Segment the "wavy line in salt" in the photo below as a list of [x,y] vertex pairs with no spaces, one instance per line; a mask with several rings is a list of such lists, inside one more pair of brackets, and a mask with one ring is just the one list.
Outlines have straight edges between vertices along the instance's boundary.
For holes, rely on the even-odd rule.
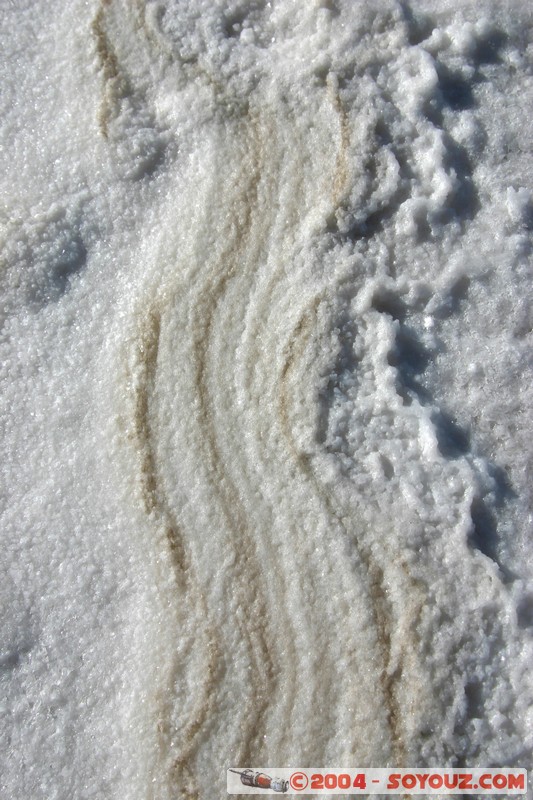
[[[178,661],[172,666],[168,683],[169,687],[168,696],[164,702],[158,729],[161,737],[160,752],[167,751],[172,759],[171,783],[183,790],[186,798],[198,798],[198,792],[195,779],[188,763],[194,754],[198,734],[207,718],[213,702],[213,691],[216,680],[217,662],[220,649],[214,627],[209,620],[206,603],[196,575],[181,531],[174,518],[159,481],[150,415],[150,400],[156,376],[161,320],[159,311],[153,307],[145,314],[139,333],[135,361],[138,372],[134,385],[133,427],[139,461],[139,480],[141,496],[145,512],[154,526],[163,529],[170,553],[178,587],[184,599],[189,598],[202,636],[202,646],[205,652],[203,678],[198,687],[197,697],[186,726],[178,731],[172,730],[171,718],[174,689],[182,665]],[[173,755],[171,741],[177,738],[181,741],[179,753]]]
[[[395,765],[400,766],[405,764],[407,753],[407,744],[404,739],[402,716],[410,712],[402,709],[399,687],[402,680],[408,673],[408,666],[414,676],[416,653],[420,651],[420,643],[417,636],[414,621],[425,602],[425,596],[421,584],[410,575],[408,566],[400,554],[399,565],[409,582],[409,612],[412,623],[406,628],[402,625],[403,645],[399,656],[392,660],[391,645],[394,634],[400,627],[400,620],[395,618],[385,590],[383,569],[356,531],[351,531],[346,523],[348,510],[342,508],[332,492],[321,485],[308,455],[301,452],[292,435],[289,414],[290,401],[289,380],[290,374],[298,365],[298,357],[303,354],[316,326],[312,323],[319,305],[316,300],[304,311],[287,344],[287,357],[279,378],[279,415],[284,432],[295,462],[299,468],[313,484],[329,516],[341,530],[355,545],[368,574],[370,595],[380,644],[382,651],[383,667],[380,673],[380,685],[389,713],[389,720]],[[416,669],[417,677],[423,670]],[[301,363],[300,368],[305,372],[305,366]],[[295,377],[293,383],[298,384],[299,380]],[[423,688],[420,684],[417,689],[422,692]]]
[[[313,329],[313,318],[316,314],[319,302],[317,297],[300,318],[286,346],[286,360],[280,372],[278,412],[282,428],[295,462],[303,474],[312,481],[330,517],[336,521],[346,536],[348,532],[345,525],[334,509],[330,494],[323,491],[310,465],[308,456],[300,452],[292,436],[289,419],[289,400],[288,379],[297,359],[304,351],[307,339],[311,337]],[[384,667],[380,675],[382,689],[389,712],[390,725],[395,764],[401,767],[404,763],[405,753],[400,731],[399,710],[394,690],[394,675],[388,675],[387,669],[390,658],[390,633],[392,624],[389,613],[385,610],[384,603],[385,597],[382,585],[382,572],[374,562],[369,553],[355,537],[356,546],[361,559],[370,577],[369,585],[379,639],[383,650]]]
[[[333,180],[335,200],[339,197],[342,192],[346,178],[346,156],[344,152],[348,145],[345,117],[340,122],[341,136],[340,151],[337,155],[334,182]],[[305,329],[309,327],[310,321],[307,311],[297,325],[293,338],[298,339]],[[271,293],[272,288],[281,277],[282,273],[282,266],[274,271],[267,285],[266,294]],[[282,376],[285,377],[291,365],[292,361],[298,354],[293,350],[288,357],[282,371]],[[392,697],[389,697],[389,704],[392,708],[391,715],[393,723],[396,715]],[[301,142],[301,148],[296,143],[295,152],[300,153],[305,153],[305,148]],[[397,742],[399,737],[393,726],[392,735],[393,740]],[[287,401],[282,391],[279,398],[282,406]],[[382,615],[376,614],[378,625],[382,623]],[[312,304],[314,311],[319,301],[316,297]],[[383,633],[380,638],[386,643],[386,637]],[[249,333],[247,338],[254,339],[254,335]],[[387,687],[385,684],[385,696],[392,694],[386,691]],[[338,110],[338,103],[333,102],[334,107]],[[259,335],[257,327],[255,327],[255,336]],[[328,89],[331,98],[331,88],[328,83]],[[262,307],[268,307],[268,303],[264,302]],[[328,509],[330,517],[332,509]],[[260,325],[257,318],[256,326]]]
[[[222,296],[227,282],[235,274],[232,267],[213,288],[211,311],[204,329],[204,335],[196,347],[198,369],[197,382],[202,414],[207,427],[212,426],[209,442],[214,469],[219,479],[221,488],[225,486],[224,492],[220,492],[221,497],[225,494],[226,513],[228,520],[238,518],[237,528],[244,532],[246,515],[243,511],[236,512],[236,503],[237,493],[234,486],[227,485],[224,469],[216,448],[216,429],[211,423],[210,403],[208,394],[205,390],[206,382],[204,378],[206,358],[209,346],[211,319],[218,302]],[[342,137],[342,146],[338,157],[336,175],[334,182],[334,193],[337,197],[341,194],[346,178],[346,161],[345,150],[347,146],[346,131],[346,124],[341,121]],[[145,495],[151,499],[147,504],[147,510],[155,507],[153,500],[155,496],[155,471],[153,462],[153,451],[147,450],[143,470],[146,475]],[[170,527],[167,532],[170,543],[175,552],[181,554],[178,561],[182,558],[183,548],[181,537],[177,536],[175,528]],[[256,667],[260,668],[268,655],[268,648],[264,638],[255,661]],[[235,254],[238,255],[241,246],[239,242],[240,233],[236,233]],[[256,721],[254,736],[257,736],[261,714],[254,714]],[[113,79],[117,77],[117,69],[112,69],[109,77]],[[390,642],[390,634],[386,630],[381,637]],[[253,226],[245,219],[243,229]],[[111,58],[111,66],[116,65],[115,59]],[[395,714],[391,710],[391,718],[395,719]],[[335,103],[337,110],[339,110],[339,103]],[[246,198],[243,207],[247,209]],[[268,693],[264,702],[268,703]],[[272,664],[268,668],[272,673]],[[204,307],[200,312],[203,316]]]
[[240,606],[247,609],[246,622],[238,620],[241,636],[247,641],[253,664],[252,677],[253,701],[242,734],[242,743],[237,760],[243,763],[255,763],[259,759],[263,742],[264,720],[276,688],[276,671],[268,642],[274,641],[273,630],[269,630],[268,609],[264,597],[263,575],[257,555],[255,542],[238,491],[228,475],[219,448],[217,432],[213,416],[213,399],[210,392],[208,377],[208,357],[214,314],[228,283],[237,273],[237,264],[244,259],[254,227],[254,216],[261,177],[263,153],[256,123],[252,122],[242,130],[248,147],[248,159],[243,159],[244,169],[237,179],[237,185],[243,183],[244,188],[235,199],[230,214],[235,221],[220,259],[223,268],[221,274],[208,278],[198,291],[201,298],[209,297],[208,307],[202,299],[193,318],[196,390],[199,401],[199,423],[205,436],[204,445],[216,488],[235,548],[239,554],[238,565]]
[[116,108],[120,98],[127,90],[127,81],[120,69],[116,53],[106,30],[106,10],[111,4],[113,0],[100,0],[99,6],[91,25],[91,32],[95,42],[97,55],[103,78],[103,84],[102,97],[98,114],[98,121],[101,133],[107,140],[109,124],[112,112]]
[[[139,346],[139,360],[143,365],[144,377],[137,388],[134,429],[139,443],[141,492],[146,513],[163,525],[178,579],[181,583],[190,573],[190,560],[187,556],[183,536],[174,519],[157,477],[155,450],[151,442],[149,402],[152,387],[155,382],[155,370],[162,311],[155,308],[147,314]],[[253,710],[250,715],[252,729],[243,731],[242,740],[246,743],[237,760],[243,763],[251,760],[247,753],[255,740],[259,740],[262,724],[262,708],[265,712],[273,694],[273,668],[264,627],[260,625],[257,631],[249,630],[249,621],[253,616],[254,597],[244,597],[245,605],[252,606],[246,622],[238,618],[237,623],[240,627],[243,639],[247,641],[254,668]],[[130,84],[120,68],[115,50],[106,29],[106,13],[113,0],[102,0],[91,29],[96,41],[97,51],[104,80],[104,89],[99,116],[101,132],[107,139],[109,119]],[[213,631],[208,638],[211,657],[207,670],[208,679],[204,684],[190,721],[181,735],[184,742],[179,756],[175,760],[174,771],[191,773],[186,762],[192,757],[196,737],[209,712],[209,695],[213,693],[215,649]],[[230,487],[225,494],[226,517],[234,522],[236,513],[239,518],[237,527],[244,531],[246,526],[244,514],[236,512],[235,499],[238,493]],[[169,711],[163,714],[168,719],[160,728],[168,740],[171,735],[169,731],[172,700],[168,700]],[[250,560],[246,559],[242,584],[246,587],[251,573]],[[201,378],[198,385],[201,405],[209,419]],[[198,342],[197,348],[201,373],[202,367],[202,343]],[[255,616],[259,619],[266,616],[265,609],[258,608]],[[220,485],[224,483],[223,471],[219,471]],[[205,599],[201,597],[201,606],[205,611]],[[137,13],[142,12],[137,2]],[[248,202],[240,205],[247,209]],[[195,788],[191,790],[195,796],[197,792]],[[214,306],[217,300],[215,291]]]
[[[285,702],[283,707],[276,707],[275,696],[270,697],[270,712],[279,720],[274,729],[276,736],[270,733],[268,743],[269,750],[277,760],[290,750],[288,740],[292,729],[289,721],[281,722],[280,711],[286,718],[299,704],[296,699],[297,677],[302,678],[301,672],[297,675],[295,666],[298,662],[293,624],[286,611],[284,600],[288,586],[287,569],[280,569],[272,538],[273,534],[259,512],[265,512],[265,502],[263,497],[259,510],[255,509],[258,485],[254,473],[243,454],[242,448],[234,445],[229,429],[232,418],[237,423],[242,417],[237,400],[237,386],[232,395],[227,384],[223,391],[211,392],[210,415],[220,457],[226,456],[225,472],[235,486],[238,480],[242,504],[247,505],[243,511],[248,520],[248,528],[254,531],[255,547],[264,570],[269,574],[269,594],[271,615],[277,628],[282,629],[283,648],[288,652],[282,663],[278,654],[276,670],[283,682]],[[261,148],[269,153],[261,179],[261,198],[255,214],[255,221],[250,227],[249,243],[240,256],[240,269],[233,274],[231,284],[223,287],[224,295],[216,314],[214,307],[210,319],[210,345],[206,350],[206,373],[210,374],[212,383],[216,383],[217,377],[234,373],[234,353],[240,341],[240,326],[244,319],[243,311],[249,304],[257,273],[264,265],[266,252],[270,250],[269,233],[273,225],[272,214],[282,170],[282,163],[273,157],[279,144],[275,132],[268,123],[269,116],[263,107],[259,117],[262,123]],[[286,219],[289,209],[283,207],[278,213]],[[269,516],[276,514],[270,506]],[[258,119],[255,124],[259,130],[260,123]]]
[[[380,682],[389,712],[389,716],[395,763],[402,765],[405,760],[405,747],[401,730],[401,711],[396,685],[402,673],[402,664],[398,665],[391,672],[391,639],[394,623],[391,610],[388,605],[384,589],[383,572],[367,548],[354,536],[360,557],[367,570],[370,580],[370,589],[377,629],[383,653],[384,666],[380,674]],[[295,461],[303,473],[312,480],[329,516],[337,521],[345,535],[349,536],[341,510],[335,507],[330,493],[324,491],[313,472],[308,458],[299,452],[290,432],[288,413],[289,402],[288,376],[305,348],[306,339],[312,335],[312,319],[321,300],[317,296],[301,315],[286,346],[286,359],[280,374],[279,409],[280,420]],[[332,201],[334,206],[338,205],[346,189],[348,181],[347,150],[350,144],[350,136],[346,113],[331,75],[327,79],[328,94],[339,119],[340,140],[333,183]],[[408,575],[408,569],[404,561],[403,565]],[[415,583],[411,580],[414,589]]]
[[[291,146],[293,158],[289,165],[283,161],[284,170],[283,175],[287,183],[295,176],[295,183],[292,187],[291,201],[300,200],[308,196],[302,184],[302,168],[306,161],[307,153],[305,144],[295,127],[287,120],[282,118],[280,122],[280,126],[289,126],[290,131]],[[306,664],[300,663],[299,668],[300,682],[316,684],[316,691],[313,693],[315,701],[317,696],[321,696],[321,715],[314,714],[312,708],[308,709],[308,713],[305,725],[308,732],[314,726],[319,726],[320,730],[316,732],[316,741],[320,738],[320,731],[323,733],[325,729],[331,730],[333,726],[331,724],[328,729],[327,720],[331,714],[334,704],[331,693],[335,693],[335,687],[327,684],[325,688],[317,684],[318,676],[311,670],[304,679],[302,675],[302,670],[306,668]],[[298,230],[297,224],[299,215],[295,213],[295,203],[289,206],[283,204],[279,211],[279,216],[286,220],[293,216],[293,221],[292,228]],[[245,372],[247,376],[244,382],[244,386],[236,386],[236,395],[247,396],[247,406],[252,406],[249,395],[247,395],[246,387],[250,380],[250,371]],[[291,574],[297,574],[297,563],[293,553],[289,551],[288,562],[284,560],[285,573],[289,572],[288,566],[291,565]],[[312,651],[314,641],[314,637],[309,636],[309,631],[313,630],[313,619],[308,619],[306,627],[308,634],[307,649]],[[224,357],[224,349],[220,347],[213,352],[212,359],[213,362]],[[278,269],[273,272],[267,283],[271,287],[276,278],[281,279],[281,270]],[[231,314],[235,312],[234,307],[227,309],[227,299],[224,305],[223,316],[229,320]],[[330,657],[329,650],[322,655],[322,667],[325,667],[326,663]],[[257,356],[257,351],[252,347],[249,356],[249,361]],[[269,142],[272,141],[274,145],[274,154],[279,144],[274,137],[269,137]],[[241,285],[234,285],[233,294],[237,296]],[[306,606],[302,605],[300,610],[300,614],[306,615],[307,611]],[[268,467],[268,455],[263,458],[263,467]],[[276,159],[272,158],[268,161],[271,170]],[[257,337],[248,335],[247,339],[255,341]],[[219,416],[221,421],[223,421],[224,414],[220,411]],[[294,535],[295,531],[289,527],[289,531]],[[277,170],[281,170],[281,164],[278,163]],[[212,341],[216,342],[218,337],[212,337]],[[287,587],[288,576],[284,582]],[[297,536],[293,540],[297,542]],[[274,242],[274,253],[276,248]],[[288,175],[285,173],[288,169]],[[257,472],[257,466],[254,471]],[[329,672],[326,668],[325,672]],[[248,467],[248,474],[250,470]],[[294,174],[290,171],[293,170]]]
[[[169,550],[178,588],[184,599],[189,598],[192,612],[196,616],[205,654],[203,679],[198,686],[197,696],[186,725],[178,731],[174,730],[171,720],[173,708],[174,689],[182,668],[179,659],[170,669],[167,695],[162,701],[161,717],[158,725],[160,768],[170,772],[170,782],[188,799],[198,798],[197,783],[189,764],[194,754],[199,733],[207,718],[213,702],[218,658],[220,650],[214,627],[209,620],[206,603],[185,544],[184,538],[160,485],[150,422],[150,399],[155,382],[161,320],[161,311],[155,306],[146,313],[140,327],[135,362],[139,374],[132,382],[134,386],[133,430],[139,462],[139,485],[144,510],[152,525],[162,531]],[[91,26],[103,79],[103,92],[98,117],[101,132],[107,140],[110,120],[120,101],[131,89],[128,78],[120,67],[116,52],[106,28],[106,14],[113,0],[101,0]],[[180,739],[179,753],[175,754],[173,741]],[[167,762],[171,759],[170,769]]]

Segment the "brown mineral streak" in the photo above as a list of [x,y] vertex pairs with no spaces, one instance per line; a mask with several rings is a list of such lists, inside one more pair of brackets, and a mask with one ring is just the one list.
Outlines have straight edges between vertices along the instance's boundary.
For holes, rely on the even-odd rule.
[[109,132],[109,122],[113,108],[117,105],[120,96],[126,89],[126,80],[121,74],[117,57],[106,30],[106,9],[111,6],[112,0],[101,0],[98,10],[91,24],[91,31],[96,43],[96,49],[103,76],[103,88],[98,117],[100,131],[107,140]]
[[[362,562],[365,566],[369,578],[368,582],[378,638],[382,652],[383,666],[380,673],[380,684],[388,711],[388,716],[395,766],[401,767],[405,764],[406,752],[402,732],[402,711],[398,697],[397,685],[402,676],[402,662],[391,671],[391,638],[395,622],[385,593],[383,581],[383,572],[367,548],[353,534],[353,538]],[[303,352],[306,342],[312,335],[312,320],[316,313],[320,299],[316,299],[299,320],[286,348],[286,357],[280,376],[279,405],[279,416],[289,448],[298,466],[314,486],[316,491],[328,513],[342,529],[347,537],[351,535],[344,522],[341,510],[336,508],[332,496],[322,488],[316,478],[308,457],[301,453],[291,433],[289,414],[289,376],[298,355]]]
[[[263,588],[263,579],[252,532],[237,489],[225,468],[214,419],[214,400],[209,378],[209,351],[215,314],[231,279],[238,275],[239,266],[258,249],[256,219],[260,212],[259,191],[265,159],[265,149],[259,118],[242,117],[238,124],[248,156],[236,181],[239,190],[232,203],[229,215],[232,219],[225,247],[219,258],[221,268],[210,273],[200,294],[193,325],[195,333],[194,345],[195,383],[198,400],[198,423],[204,434],[205,459],[231,536],[239,556],[234,584],[241,608],[247,609],[246,621],[238,614],[235,623],[247,645],[252,667],[251,680],[253,713],[247,716],[241,737],[242,745],[234,762],[253,763],[260,759],[262,733],[270,699],[276,693],[276,669],[268,642],[272,639]],[[183,536],[158,483],[156,460],[150,424],[150,397],[155,385],[162,313],[154,308],[146,315],[139,340],[138,359],[142,367],[142,376],[137,389],[135,408],[135,429],[140,458],[140,483],[145,513],[163,525],[178,583],[185,586],[185,592],[195,596],[194,605],[199,616],[207,616],[206,604],[197,580],[193,575]],[[402,659],[393,666],[391,662],[391,639],[395,621],[384,588],[383,572],[367,548],[354,536],[360,558],[366,569],[377,634],[383,661],[380,677],[381,690],[387,707],[392,747],[396,766],[403,766],[406,755],[402,732],[402,711],[398,697],[398,685],[405,669]],[[278,413],[289,448],[300,469],[312,483],[329,517],[341,526],[346,536],[351,535],[333,499],[319,484],[308,458],[300,452],[290,430],[290,374],[313,334],[313,327],[321,297],[315,297],[301,316],[285,349],[285,359],[281,370]],[[177,733],[181,744],[179,755],[173,757],[172,782],[183,798],[198,798],[198,790],[190,764],[203,726],[209,714],[217,681],[217,664],[220,651],[212,631],[207,626],[203,636],[206,662],[197,701],[185,728]],[[118,62],[104,29],[104,9],[112,0],[104,0],[93,22],[93,31],[106,84],[101,130],[107,136],[108,103],[120,78]],[[333,205],[340,203],[348,181],[349,123],[336,87],[328,79],[328,92],[339,118],[340,140],[333,182]],[[171,740],[172,687],[181,666],[176,663],[162,714],[165,721],[160,730],[163,740]]]
[[348,151],[350,140],[350,132],[348,118],[338,90],[331,75],[328,75],[327,84],[329,97],[338,116],[340,131],[340,142],[333,181],[332,199],[332,203],[335,209],[342,200],[348,184]]
[[[160,752],[169,749],[171,739],[178,738],[181,746],[179,754],[174,757],[171,772],[176,782],[188,774],[191,781],[193,776],[188,767],[188,762],[194,752],[197,736],[208,715],[213,700],[219,650],[213,627],[209,622],[205,600],[185,547],[183,535],[174,519],[168,503],[158,481],[156,460],[150,421],[150,397],[155,385],[161,326],[161,313],[156,309],[150,309],[145,317],[139,335],[136,361],[140,369],[140,377],[136,386],[134,410],[134,428],[140,460],[140,478],[141,496],[146,514],[158,527],[162,526],[168,546],[178,585],[183,587],[184,598],[190,598],[197,618],[204,621],[198,631],[207,655],[197,699],[188,722],[180,732],[172,732],[170,724],[173,690],[182,666],[177,662],[171,672],[168,692],[163,702],[162,719],[166,721],[160,727]],[[197,797],[197,789],[192,789],[186,796]]]
[[209,344],[214,313],[230,279],[236,274],[237,265],[252,237],[254,214],[257,210],[258,188],[261,177],[261,149],[256,122],[252,121],[245,129],[245,139],[249,144],[252,166],[241,178],[245,188],[234,202],[232,213],[234,221],[228,239],[228,243],[220,259],[225,268],[206,289],[210,301],[208,309],[201,307],[195,321],[195,328],[202,332],[195,342],[196,385],[200,411],[200,424],[205,434],[206,455],[213,475],[212,484],[216,486],[230,533],[240,554],[237,564],[240,606],[247,609],[247,622],[237,619],[239,630],[247,643],[252,662],[253,714],[248,716],[247,724],[242,733],[242,747],[235,760],[241,763],[251,763],[259,758],[263,721],[276,687],[275,669],[270,652],[267,609],[261,594],[263,579],[254,546],[254,541],[246,519],[246,514],[236,489],[226,472],[220,455],[214,423],[212,402],[207,375]]

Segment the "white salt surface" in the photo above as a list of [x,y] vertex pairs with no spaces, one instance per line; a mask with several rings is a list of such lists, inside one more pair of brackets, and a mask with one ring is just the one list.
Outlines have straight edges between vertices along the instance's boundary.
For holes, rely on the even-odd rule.
[[533,14],[525,2],[297,0],[1,0],[1,234],[2,508],[0,796],[2,800],[223,798],[227,766],[533,766],[532,651],[533,609],[530,466],[533,453],[532,340]]

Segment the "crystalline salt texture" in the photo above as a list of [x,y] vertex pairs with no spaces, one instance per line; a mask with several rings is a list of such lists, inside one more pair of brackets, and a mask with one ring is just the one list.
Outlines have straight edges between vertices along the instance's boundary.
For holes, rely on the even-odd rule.
[[531,13],[526,4],[361,2],[274,3],[252,0],[51,3],[4,2],[2,39],[1,206],[2,552],[0,680],[2,693],[0,794],[7,798],[209,797],[224,790],[227,764],[531,766],[531,493],[531,131],[525,111],[531,100]]

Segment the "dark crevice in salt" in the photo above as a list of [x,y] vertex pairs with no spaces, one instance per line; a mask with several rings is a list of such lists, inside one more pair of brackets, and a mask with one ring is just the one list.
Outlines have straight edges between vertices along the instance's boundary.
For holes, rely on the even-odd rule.
[[337,356],[326,385],[319,394],[320,408],[316,435],[318,443],[325,444],[327,437],[330,411],[334,403],[336,395],[341,391],[346,378],[356,372],[357,360],[353,347],[356,334],[356,328],[353,320],[346,312],[338,321],[338,347]]
[[409,3],[404,0],[400,0],[399,5],[402,14],[407,27],[408,39],[410,45],[416,45],[420,43],[430,35],[435,25],[434,21],[430,16],[419,12],[415,12]]
[[445,458],[456,459],[469,452],[471,448],[470,435],[468,431],[462,427],[448,414],[440,410],[433,412],[431,418],[435,429],[439,451]]

